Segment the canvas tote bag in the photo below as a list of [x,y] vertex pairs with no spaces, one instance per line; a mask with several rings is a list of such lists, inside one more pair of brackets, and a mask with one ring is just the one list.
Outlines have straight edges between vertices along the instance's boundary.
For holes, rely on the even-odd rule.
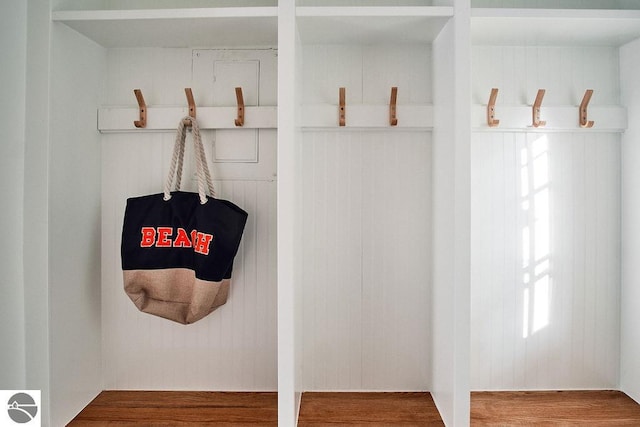
[[[186,116],[179,124],[169,173],[163,193],[129,198],[126,206],[122,236],[121,255],[125,291],[139,310],[184,324],[190,324],[204,317],[227,301],[234,257],[237,253],[248,214],[231,202],[214,198],[214,191],[196,119]],[[180,191],[186,134],[185,120],[190,120],[191,124],[197,173],[198,193]],[[175,191],[170,190],[175,181]]]

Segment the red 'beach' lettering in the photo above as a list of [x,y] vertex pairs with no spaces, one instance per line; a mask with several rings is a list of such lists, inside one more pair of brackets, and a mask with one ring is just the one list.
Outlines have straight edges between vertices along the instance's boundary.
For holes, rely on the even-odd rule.
[[209,246],[213,237],[212,235],[198,232],[196,242],[194,247],[194,251],[204,255],[208,255],[209,251]]
[[157,227],[157,236],[156,247],[172,247],[172,242],[169,238],[173,233],[173,227]]
[[168,248],[172,247],[177,248],[193,248],[194,252],[204,255],[209,255],[210,245],[213,239],[213,235],[195,230],[193,230],[188,234],[184,228],[177,228],[175,238],[176,239],[172,239],[174,232],[174,227],[141,227],[141,236],[140,247],[146,248],[153,247]]
[[176,247],[192,247],[192,243],[188,236],[186,232],[183,228],[178,228],[177,231],[177,235],[174,241],[173,246]]
[[142,247],[150,247],[154,245],[155,241],[155,228],[151,227],[142,227],[141,231],[142,233],[142,239],[140,245]]

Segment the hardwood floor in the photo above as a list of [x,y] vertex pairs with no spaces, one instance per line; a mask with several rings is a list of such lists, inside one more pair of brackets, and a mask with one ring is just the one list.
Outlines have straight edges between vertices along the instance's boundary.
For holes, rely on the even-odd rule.
[[444,426],[444,425],[429,393],[346,393],[308,392],[303,393],[298,426],[307,427],[339,425],[358,426]]
[[[188,391],[103,391],[68,425],[73,427],[92,426],[205,426],[209,425],[228,426],[277,426],[277,393],[192,392]],[[471,426],[573,426],[584,425],[592,427],[640,426],[640,406],[623,393],[616,391],[550,391],[546,392],[475,392],[471,394]],[[332,426],[440,426],[444,425],[429,393],[310,393],[303,394],[299,420],[300,427]]]
[[68,425],[73,427],[92,426],[204,426],[208,425],[225,426],[277,426],[277,393],[194,392],[188,391],[103,391],[81,412]]
[[471,394],[471,426],[568,426],[585,425],[591,427],[634,426],[640,426],[640,405],[623,393],[616,391],[559,391],[537,392],[475,392]]

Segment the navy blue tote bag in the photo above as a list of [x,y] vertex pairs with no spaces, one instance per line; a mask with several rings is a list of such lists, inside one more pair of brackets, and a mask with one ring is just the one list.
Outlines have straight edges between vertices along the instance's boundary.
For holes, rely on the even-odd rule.
[[[201,319],[226,302],[228,297],[234,257],[237,253],[248,214],[230,201],[216,199],[197,122],[193,117],[185,117],[179,124],[170,170],[163,193],[129,198],[126,207],[123,226],[121,252],[124,286],[125,292],[139,310],[184,324],[189,324]],[[191,124],[198,181],[198,193],[180,191],[180,187],[186,135],[186,124],[189,120]]]

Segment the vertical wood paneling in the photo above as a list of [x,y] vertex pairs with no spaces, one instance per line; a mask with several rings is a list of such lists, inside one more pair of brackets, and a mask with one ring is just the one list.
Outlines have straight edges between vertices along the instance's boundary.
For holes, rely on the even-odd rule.
[[308,45],[303,48],[304,59],[302,72],[304,77],[303,98],[305,104],[337,104],[339,87],[346,87],[346,104],[388,104],[391,86],[398,86],[398,104],[424,104],[432,102],[431,83],[428,74],[431,67],[431,49],[427,46],[394,46]]
[[[620,151],[618,135],[602,133],[478,133],[473,134],[472,155],[472,351],[471,384],[474,389],[612,388],[617,381],[619,333],[620,257]],[[505,104],[531,103],[538,88],[547,88],[545,104],[576,105],[586,87],[595,89],[594,102],[617,105],[619,94],[617,50],[612,48],[478,47],[473,52],[474,98],[482,100],[493,86],[501,89],[499,101]]]
[[[429,387],[430,350],[431,233],[431,135],[424,132],[373,132],[351,131],[306,131],[301,136],[301,226],[303,233],[301,272],[303,363],[303,389],[308,390],[423,390]],[[349,116],[348,104],[388,103],[391,86],[399,86],[398,103],[430,103],[432,98],[430,78],[431,52],[429,46],[377,46],[311,45],[303,47],[302,98],[305,104],[337,103],[338,87],[347,87],[347,122]]]
[[305,388],[311,390],[418,390],[428,387],[430,264],[430,137],[424,133],[396,133],[392,139],[388,134],[358,132],[310,132],[304,134],[302,149],[303,170],[302,223],[305,234],[302,274],[304,355],[303,359]]
[[[472,388],[477,389],[529,389],[614,387],[617,381],[618,321],[620,275],[619,268],[620,161],[618,136],[609,134],[544,135],[528,134],[526,143],[518,134],[476,134],[474,140],[472,240]],[[523,211],[522,204],[536,199],[522,196],[523,178],[519,150],[530,152],[541,137],[548,140],[550,202],[547,215],[550,222],[549,243],[548,291],[532,281],[535,269],[522,267],[527,248],[535,253],[538,242],[527,244],[522,234],[524,226],[531,230],[530,238],[534,239],[540,218]],[[529,284],[524,277],[527,273],[532,275]]]
[[363,104],[385,104],[389,102],[391,86],[398,86],[398,104],[432,104],[432,87],[429,73],[432,62],[430,46],[416,48],[412,45],[396,45],[376,45],[363,47],[363,65],[362,70]]
[[[242,179],[242,174],[234,173],[233,180],[214,174],[217,196],[234,202],[247,211],[249,216],[238,255],[235,260],[231,292],[227,303],[199,322],[185,326],[139,312],[124,293],[120,261],[120,245],[123,215],[127,197],[161,192],[169,165],[175,136],[171,133],[102,134],[102,311],[104,388],[111,389],[275,390],[277,386],[276,369],[276,316],[275,223],[276,184],[272,175],[248,173],[249,179]],[[134,87],[142,87],[148,104],[182,104],[184,96],[183,88],[191,85],[191,49],[116,49],[109,51],[108,93],[109,103],[131,104],[130,93]],[[188,143],[182,189],[196,192],[196,184],[193,178],[193,153]],[[261,133],[261,150],[274,149],[275,134]],[[203,141],[210,160],[214,133],[203,132]],[[269,163],[266,168],[275,172],[274,155],[265,151],[262,161]],[[247,168],[265,166],[251,163]]]
[[532,105],[538,89],[547,89],[543,103],[542,115],[544,120],[544,105],[579,105],[586,89],[595,89],[591,105],[619,105],[618,54],[616,48],[604,47],[561,47],[475,46],[472,53],[473,63],[473,102],[486,104],[492,86],[500,89],[496,106],[497,114],[500,105]]

